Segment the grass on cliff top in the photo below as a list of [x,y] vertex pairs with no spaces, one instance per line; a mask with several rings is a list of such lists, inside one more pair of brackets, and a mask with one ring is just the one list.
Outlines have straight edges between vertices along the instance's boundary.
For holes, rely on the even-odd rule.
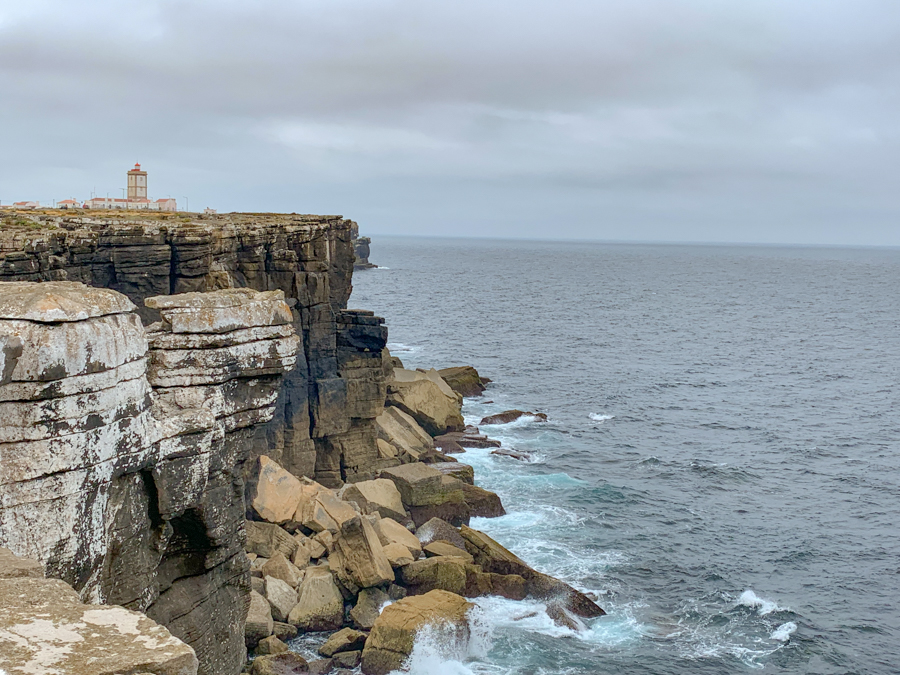
[[54,223],[47,222],[40,220],[33,220],[16,214],[11,215],[6,215],[0,218],[0,230],[19,230],[23,229],[30,230],[43,230],[58,229]]

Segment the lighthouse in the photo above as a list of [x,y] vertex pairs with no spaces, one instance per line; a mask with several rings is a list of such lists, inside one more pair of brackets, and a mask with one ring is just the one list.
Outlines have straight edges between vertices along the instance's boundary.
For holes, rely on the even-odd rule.
[[127,171],[127,197],[128,201],[135,201],[139,200],[144,201],[148,199],[147,182],[147,172],[141,170],[140,164],[136,162],[134,169]]

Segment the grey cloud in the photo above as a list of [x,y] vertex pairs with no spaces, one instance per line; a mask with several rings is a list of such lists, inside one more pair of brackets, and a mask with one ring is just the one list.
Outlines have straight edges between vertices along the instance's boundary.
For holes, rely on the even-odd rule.
[[749,4],[707,0],[414,2],[410,0],[116,2],[36,0],[26,5],[0,0],[0,182],[0,199],[59,198],[118,189],[127,164],[140,159],[151,172],[151,189],[226,209],[345,212],[371,232],[659,239],[900,244],[896,190],[900,77],[900,5],[890,0],[757,0]]

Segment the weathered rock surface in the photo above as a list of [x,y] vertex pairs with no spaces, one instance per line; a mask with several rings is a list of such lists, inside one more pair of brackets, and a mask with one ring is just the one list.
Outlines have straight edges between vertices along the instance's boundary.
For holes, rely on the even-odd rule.
[[445,382],[457,393],[464,397],[476,397],[482,395],[485,390],[485,384],[475,368],[470,366],[459,366],[438,370],[438,373]]
[[375,479],[346,485],[339,493],[338,497],[343,500],[356,502],[365,514],[377,514],[384,518],[390,518],[402,523],[409,520],[402,502],[401,494],[392,481],[385,479]]
[[31,675],[113,675],[125,672],[160,675],[196,675],[198,663],[193,650],[163,627],[139,613],[116,606],[82,604],[77,593],[61,580],[43,578],[39,561],[17,558],[4,549],[0,549],[0,672],[16,675],[27,673]]
[[373,626],[379,615],[382,608],[391,600],[386,592],[378,588],[361,589],[356,604],[350,611],[350,616],[353,622],[356,627],[365,630],[370,630]]
[[345,652],[362,650],[365,644],[367,637],[365,633],[349,628],[345,628],[331,635],[328,640],[318,649],[318,653],[323,656],[329,658],[340,652]]
[[[394,449],[394,456],[399,456],[403,462],[412,462],[417,461],[421,454],[433,448],[434,444],[430,435],[408,414],[399,408],[392,406],[387,406],[375,421],[379,439]],[[391,450],[387,449],[384,454],[390,454]]]
[[469,630],[467,615],[472,605],[462,597],[445,591],[436,590],[423,595],[405,598],[385,608],[373,626],[362,655],[362,668],[364,675],[386,675],[393,670],[399,669],[412,650],[416,635],[428,625],[448,641],[468,642]]
[[270,605],[266,598],[255,591],[251,591],[249,599],[249,607],[245,623],[244,636],[247,647],[253,648],[263,639],[273,634],[274,624]]
[[298,603],[290,613],[288,621],[302,631],[318,631],[335,630],[341,627],[343,620],[343,599],[339,590],[335,584],[331,571],[325,566],[307,568],[300,590]]
[[415,561],[401,568],[399,574],[403,583],[411,595],[423,594],[436,589],[463,595],[466,587],[466,560],[456,557],[447,557],[441,556]]
[[587,596],[561,581],[536,571],[519,558],[487,535],[476,530],[463,526],[459,532],[466,543],[466,549],[473,555],[475,562],[486,572],[504,575],[518,575],[525,579],[528,593],[537,598],[547,600],[556,600],[565,608],[577,616],[587,618],[602,616],[606,613]]
[[334,549],[329,557],[329,564],[345,586],[355,589],[367,588],[386,584],[394,580],[394,573],[377,535],[366,517],[356,516],[343,523],[339,536],[336,540]]
[[261,656],[254,660],[250,670],[251,675],[297,675],[308,673],[309,669],[307,661],[298,654],[290,652]]
[[484,425],[490,425],[505,424],[513,422],[524,416],[529,417],[537,421],[546,421],[548,416],[544,413],[539,413],[527,412],[519,410],[509,410],[494,415],[488,416],[482,419],[479,424]]
[[461,412],[461,399],[440,377],[434,369],[425,373],[414,371],[395,369],[393,378],[388,384],[388,403],[399,408],[408,414],[428,433],[433,436],[443,434],[449,431],[462,431],[465,427]]

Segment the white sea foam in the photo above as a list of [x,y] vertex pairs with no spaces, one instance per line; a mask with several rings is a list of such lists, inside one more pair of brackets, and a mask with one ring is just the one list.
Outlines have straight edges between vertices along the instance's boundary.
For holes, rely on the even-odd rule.
[[464,662],[485,658],[492,644],[492,623],[487,618],[483,609],[477,605],[469,614],[469,638],[463,641],[450,626],[427,626],[417,634],[412,653],[405,663],[403,672],[413,675],[474,675],[474,671]]
[[611,415],[599,413],[590,413],[589,418],[593,421],[601,423],[615,418],[615,415]]
[[415,346],[406,345],[401,343],[388,343],[387,346],[388,349],[392,354],[397,353],[410,353],[418,351],[419,347]]
[[757,613],[762,617],[776,611],[782,611],[786,608],[779,607],[775,602],[761,598],[755,594],[752,590],[749,589],[744,591],[738,600],[738,604],[744,606],[757,609]]
[[770,635],[771,639],[784,642],[788,640],[793,633],[797,630],[797,624],[793,622],[787,622],[782,624]]

